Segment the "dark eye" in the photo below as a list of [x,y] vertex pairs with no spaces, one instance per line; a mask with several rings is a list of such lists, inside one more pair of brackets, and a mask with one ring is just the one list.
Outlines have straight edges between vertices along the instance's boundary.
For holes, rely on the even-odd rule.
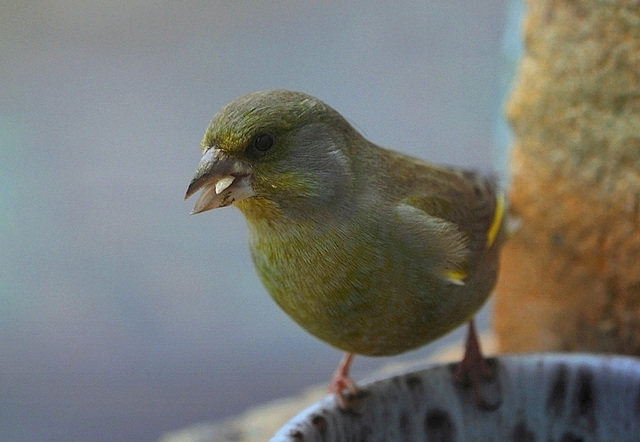
[[273,136],[269,134],[263,134],[256,137],[254,141],[254,145],[255,149],[261,152],[264,152],[272,148],[275,142],[275,140]]

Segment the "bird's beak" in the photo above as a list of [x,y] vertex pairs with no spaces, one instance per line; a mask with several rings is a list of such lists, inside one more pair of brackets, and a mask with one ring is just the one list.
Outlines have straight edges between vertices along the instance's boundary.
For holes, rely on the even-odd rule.
[[189,185],[185,196],[185,200],[201,189],[204,189],[191,213],[192,215],[220,207],[224,207],[241,200],[255,196],[255,192],[252,185],[252,177],[247,167],[238,161],[228,158],[221,150],[211,147],[203,156],[198,166],[194,177]]

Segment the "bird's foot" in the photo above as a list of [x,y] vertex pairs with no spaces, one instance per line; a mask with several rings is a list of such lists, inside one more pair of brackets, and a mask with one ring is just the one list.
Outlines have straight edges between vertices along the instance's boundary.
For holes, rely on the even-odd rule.
[[342,360],[334,373],[331,381],[329,385],[329,392],[335,394],[335,395],[339,408],[345,411],[352,411],[357,408],[361,395],[361,391],[352,380],[349,374],[350,367],[354,356],[352,353],[347,353]]
[[483,393],[485,389],[481,387],[489,381],[497,380],[494,371],[483,356],[478,341],[473,320],[469,322],[469,330],[466,343],[464,357],[455,370],[454,377],[457,382],[463,385],[471,385],[477,405],[484,410],[490,411],[498,408],[501,403],[499,389],[497,385],[497,393],[489,396],[497,396],[489,401]]

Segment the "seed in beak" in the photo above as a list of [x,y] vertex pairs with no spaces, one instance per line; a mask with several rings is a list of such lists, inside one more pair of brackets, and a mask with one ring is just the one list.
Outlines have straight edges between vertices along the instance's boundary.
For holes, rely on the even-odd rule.
[[220,194],[221,193],[225,190],[234,182],[235,178],[236,177],[230,175],[221,179],[217,182],[215,186],[215,190],[216,194]]

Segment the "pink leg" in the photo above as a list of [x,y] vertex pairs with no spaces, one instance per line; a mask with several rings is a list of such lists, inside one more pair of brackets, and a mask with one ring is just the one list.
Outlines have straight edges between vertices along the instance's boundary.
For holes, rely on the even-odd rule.
[[346,353],[339,365],[333,376],[329,386],[329,391],[335,394],[340,408],[344,409],[348,409],[352,408],[352,401],[350,397],[356,396],[359,392],[357,387],[349,375],[350,367],[354,357],[354,353]]
[[465,353],[461,362],[459,363],[454,375],[457,382],[464,383],[468,380],[471,383],[476,401],[481,408],[491,408],[482,396],[480,392],[480,387],[481,379],[489,379],[493,377],[493,372],[487,363],[482,354],[477,337],[474,322],[472,319],[469,323],[468,335],[465,348]]

